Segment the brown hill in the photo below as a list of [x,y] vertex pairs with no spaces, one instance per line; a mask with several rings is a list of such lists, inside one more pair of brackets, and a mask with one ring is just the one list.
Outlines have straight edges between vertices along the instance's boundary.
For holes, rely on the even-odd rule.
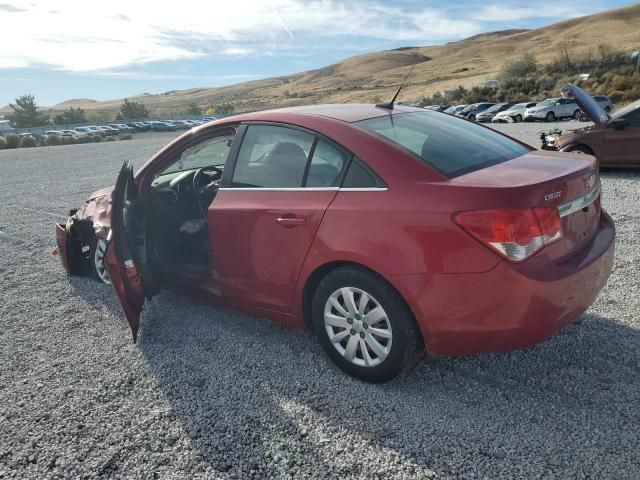
[[[595,53],[598,45],[605,44],[624,50],[640,47],[640,4],[565,21],[534,30],[511,30],[481,34],[467,39],[438,46],[404,48],[355,56],[326,67],[281,77],[259,80],[218,88],[201,88],[169,92],[155,95],[146,94],[129,98],[143,103],[152,109],[165,110],[179,109],[192,101],[202,105],[230,102],[234,104],[236,111],[250,110],[307,103],[333,103],[363,101],[367,102],[390,97],[414,60],[419,61],[399,99],[415,99],[460,85],[470,87],[484,80],[494,78],[505,62],[526,52],[533,52],[541,63],[548,62],[566,48],[573,53],[582,53],[590,49]],[[69,100],[51,108],[60,109],[78,106],[88,110],[117,110],[122,103],[121,99],[111,101]]]

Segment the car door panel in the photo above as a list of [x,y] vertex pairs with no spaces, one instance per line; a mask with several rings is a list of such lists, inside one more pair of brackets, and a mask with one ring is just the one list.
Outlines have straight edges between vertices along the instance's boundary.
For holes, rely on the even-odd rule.
[[605,137],[605,148],[606,164],[618,166],[627,166],[640,165],[640,125],[630,125],[622,130],[617,130],[613,128],[608,128]]
[[120,171],[112,195],[111,218],[111,229],[109,234],[107,251],[105,255],[105,264],[112,286],[121,305],[131,329],[134,342],[136,341],[139,327],[139,318],[146,298],[151,297],[155,292],[155,283],[150,269],[146,252],[146,227],[139,194],[133,175],[133,168],[130,162],[125,162]]
[[291,308],[293,294],[299,273],[326,210],[335,197],[338,188],[298,189],[260,189],[222,188],[208,211],[210,237],[215,239],[213,249],[214,263],[219,281],[222,295],[229,298],[285,312]]

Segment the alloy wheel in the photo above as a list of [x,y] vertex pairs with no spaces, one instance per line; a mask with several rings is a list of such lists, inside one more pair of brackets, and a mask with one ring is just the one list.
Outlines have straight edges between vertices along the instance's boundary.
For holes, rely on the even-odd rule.
[[98,277],[101,281],[107,284],[110,284],[110,280],[106,268],[104,261],[104,258],[106,251],[107,246],[105,241],[101,239],[98,239],[96,245],[94,255],[93,257],[95,270]]
[[333,346],[344,359],[359,367],[373,367],[382,363],[390,353],[393,337],[391,323],[383,307],[374,297],[365,291],[354,287],[343,287],[333,292],[326,302],[324,310],[324,324],[329,339]]

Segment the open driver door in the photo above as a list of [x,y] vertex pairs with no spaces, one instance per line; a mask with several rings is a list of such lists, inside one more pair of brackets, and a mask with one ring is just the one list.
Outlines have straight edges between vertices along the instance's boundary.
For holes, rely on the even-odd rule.
[[124,162],[121,168],[112,194],[111,217],[111,228],[108,238],[108,247],[105,256],[105,265],[112,285],[124,311],[132,332],[134,343],[137,339],[140,315],[146,298],[151,298],[157,291],[149,255],[148,229],[144,211],[137,186],[134,181],[133,168],[130,162]]

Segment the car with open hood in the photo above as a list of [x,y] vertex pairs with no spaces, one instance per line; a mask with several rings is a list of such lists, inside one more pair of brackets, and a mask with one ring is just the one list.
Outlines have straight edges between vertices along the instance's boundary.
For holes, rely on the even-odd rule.
[[607,167],[619,167],[636,168],[640,167],[640,99],[608,115],[599,103],[576,85],[568,85],[563,89],[563,93],[577,102],[587,118],[592,121],[594,125],[570,131],[549,133],[542,134],[542,149],[569,152],[577,152],[593,155],[597,158],[600,166]]
[[57,252],[67,272],[92,274],[111,283],[136,341],[145,300],[173,288],[210,302],[274,319],[288,326],[313,330],[329,358],[341,369],[358,378],[373,382],[387,381],[414,365],[424,350],[431,355],[463,355],[527,347],[543,341],[580,316],[593,303],[612,270],[615,228],[600,202],[600,181],[595,159],[590,155],[539,151],[490,128],[439,112],[390,104],[376,105],[350,104],[295,107],[230,116],[192,129],[165,146],[135,173],[129,161],[122,166],[114,187],[96,192],[62,224],[56,224]]

